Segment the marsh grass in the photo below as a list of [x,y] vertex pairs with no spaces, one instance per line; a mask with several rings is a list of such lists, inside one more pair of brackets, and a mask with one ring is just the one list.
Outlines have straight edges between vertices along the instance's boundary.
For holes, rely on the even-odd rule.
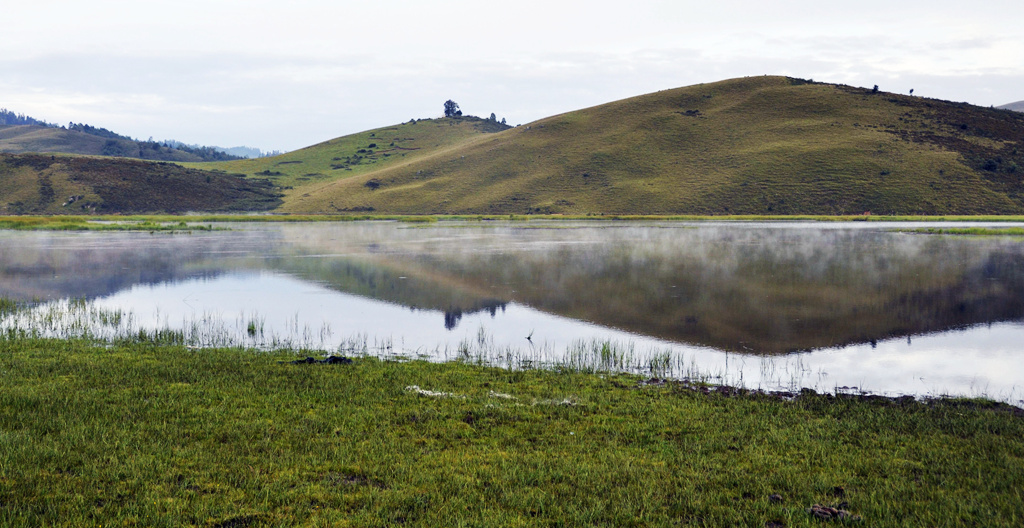
[[[0,230],[101,231],[119,231],[182,232],[227,230],[231,228],[212,224],[380,221],[394,221],[412,225],[450,227],[456,224],[461,225],[485,226],[497,222],[562,221],[629,222],[702,222],[706,221],[745,222],[950,222],[1024,222],[1024,216],[1016,215],[750,215],[647,215],[587,214],[435,215],[359,214],[355,215],[263,214],[239,214],[235,215],[213,214],[209,215],[141,215],[53,216],[0,216]],[[955,234],[983,234],[979,233],[954,233]],[[980,230],[985,228],[963,228]]]
[[[483,367],[460,361],[440,363],[359,358],[351,365],[291,365],[295,351],[257,352],[236,348],[197,349],[137,341],[98,346],[79,339],[2,338],[0,352],[0,525],[97,526],[458,526],[767,526],[823,526],[806,511],[814,504],[843,505],[867,526],[1018,526],[1024,517],[1024,419],[1005,408],[981,401],[914,401],[872,400],[806,394],[789,401],[760,394],[693,390],[679,383],[650,384],[635,376]],[[626,359],[629,350],[606,350],[603,355],[611,364]]]
[[164,218],[160,220],[153,218],[145,218],[138,220],[128,220],[117,217],[53,216],[9,217],[0,217],[0,229],[38,231],[129,231],[170,232],[174,233],[198,231],[212,231],[218,229],[211,225],[204,225],[196,223],[190,223],[179,217]]

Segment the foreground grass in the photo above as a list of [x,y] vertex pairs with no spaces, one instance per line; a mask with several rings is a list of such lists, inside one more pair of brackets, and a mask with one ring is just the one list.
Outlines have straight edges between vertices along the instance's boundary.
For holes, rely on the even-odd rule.
[[1024,518],[1024,418],[985,402],[915,402],[863,401],[808,395],[789,402],[763,395],[705,394],[676,385],[646,386],[633,377],[504,370],[459,364],[399,363],[359,358],[351,365],[287,364],[294,355],[253,353],[241,350],[199,350],[134,343],[101,348],[78,341],[0,339],[0,525],[262,526],[267,525],[408,526],[822,526],[806,509],[815,504],[841,505],[870,526],[1017,526]]

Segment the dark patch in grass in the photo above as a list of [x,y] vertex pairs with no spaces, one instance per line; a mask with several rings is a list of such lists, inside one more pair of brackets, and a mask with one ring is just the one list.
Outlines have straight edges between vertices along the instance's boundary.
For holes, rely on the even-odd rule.
[[219,522],[213,525],[214,528],[242,528],[250,526],[260,522],[261,521],[261,517],[257,515],[245,515],[227,519]]

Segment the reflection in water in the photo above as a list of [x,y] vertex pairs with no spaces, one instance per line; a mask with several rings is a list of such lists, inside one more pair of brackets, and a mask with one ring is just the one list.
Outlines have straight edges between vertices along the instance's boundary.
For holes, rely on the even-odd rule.
[[[1015,345],[1024,334],[1016,322],[1024,318],[1024,244],[1019,239],[924,236],[889,232],[876,224],[760,224],[466,223],[414,228],[394,223],[231,226],[235,231],[186,236],[93,233],[73,234],[0,233],[0,296],[51,299],[70,297],[97,298],[135,311],[151,300],[164,325],[211,312],[227,317],[226,305],[243,298],[248,311],[264,314],[280,306],[294,306],[306,325],[328,324],[336,337],[359,333],[398,339],[401,351],[457,350],[464,342],[485,339],[495,348],[529,347],[539,341],[548,351],[569,349],[576,340],[598,338],[635,343],[638,350],[676,351],[705,372],[719,372],[745,382],[769,378],[828,389],[847,385],[887,391],[1013,392],[1022,379],[999,379],[1006,371],[1016,372]],[[388,308],[376,318],[356,317],[370,300]],[[329,310],[309,297],[338,297],[346,300],[331,304],[331,321],[319,321]],[[197,299],[218,290],[218,284],[234,285],[211,305]],[[173,320],[167,318],[179,295],[187,301]],[[294,278],[268,287],[266,276]],[[255,290],[274,290],[273,298],[253,297]],[[769,361],[764,354],[790,354]],[[357,321],[358,329],[340,322]]]
[[[369,258],[329,259],[281,259],[274,266],[351,292],[413,306],[452,312],[479,310],[492,303],[516,301],[549,312],[674,341],[742,352],[779,353],[830,347],[933,332],[987,322],[1015,320],[1024,316],[1024,282],[1021,244],[1015,241],[910,235],[868,229],[730,225],[690,227],[677,226],[556,229],[407,229],[375,234],[380,241]],[[308,236],[286,237],[301,251],[320,255],[336,241]]]

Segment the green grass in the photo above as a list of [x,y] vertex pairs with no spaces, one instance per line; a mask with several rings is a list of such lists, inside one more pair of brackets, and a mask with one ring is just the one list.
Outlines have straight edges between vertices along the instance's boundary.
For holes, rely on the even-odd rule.
[[[370,173],[385,167],[404,164],[429,154],[450,149],[466,141],[504,128],[473,116],[459,119],[424,119],[343,136],[295,151],[272,157],[224,162],[184,164],[193,168],[245,174],[252,177],[269,179],[286,190],[293,197],[311,192],[324,183]],[[318,212],[337,212],[332,209]]]
[[[17,230],[50,230],[57,231],[100,230],[170,231],[215,229],[209,223],[267,223],[385,221],[395,221],[413,224],[434,224],[440,222],[537,221],[625,221],[648,222],[654,221],[693,222],[717,221],[738,222],[808,221],[825,222],[1024,222],[1024,215],[952,215],[936,216],[911,215],[901,216],[879,215],[595,215],[542,214],[506,215],[399,215],[377,214],[218,214],[154,215],[102,215],[78,216],[64,215],[0,216],[0,229]],[[910,232],[954,232],[961,229],[939,228],[925,228],[921,230],[902,230]],[[990,229],[995,234],[1013,234],[1014,228]],[[975,231],[980,234],[988,228],[962,228]]]
[[877,215],[1013,214],[1024,213],[1019,174],[1024,168],[1024,114],[960,104],[778,77],[754,77],[668,90],[559,115],[492,135],[468,138],[456,148],[432,152],[407,163],[392,165],[288,195],[281,210],[292,212],[358,210],[388,213],[496,213],[763,215],[845,215],[869,213]]
[[52,216],[48,217],[32,216],[25,217],[0,217],[0,230],[51,231],[124,231],[175,232],[210,231],[216,230],[213,226],[187,222],[179,217],[166,218],[162,220],[151,219],[129,220],[122,218],[103,218],[98,220],[89,217],[73,216]]
[[635,377],[535,370],[512,371],[455,363],[391,362],[361,358],[351,365],[290,365],[290,352],[257,353],[236,349],[198,350],[138,342],[98,347],[76,340],[0,339],[0,525],[95,526],[460,526],[768,526],[823,526],[806,511],[814,504],[839,505],[862,518],[865,526],[1019,526],[1024,517],[1024,421],[1019,412],[981,401],[869,401],[808,394],[791,401],[758,394],[708,394],[676,384],[644,385]]

